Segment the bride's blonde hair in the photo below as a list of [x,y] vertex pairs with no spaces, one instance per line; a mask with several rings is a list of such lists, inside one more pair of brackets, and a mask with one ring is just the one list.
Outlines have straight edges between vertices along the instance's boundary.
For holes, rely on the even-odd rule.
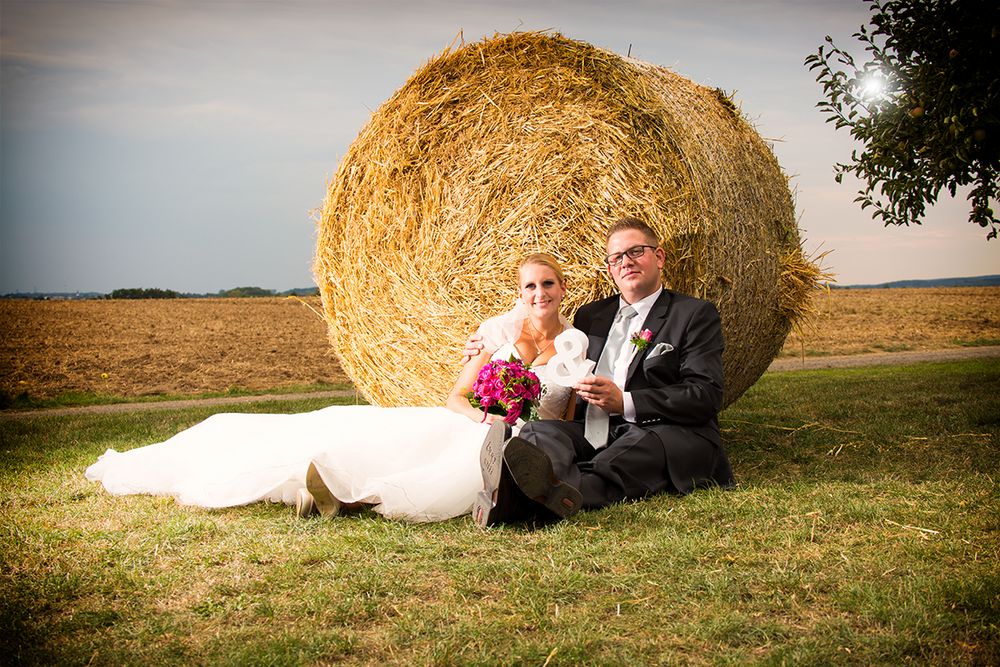
[[522,260],[518,268],[518,280],[520,280],[520,269],[528,265],[541,265],[552,269],[561,285],[565,286],[565,277],[561,265],[552,255],[542,252],[530,254]]

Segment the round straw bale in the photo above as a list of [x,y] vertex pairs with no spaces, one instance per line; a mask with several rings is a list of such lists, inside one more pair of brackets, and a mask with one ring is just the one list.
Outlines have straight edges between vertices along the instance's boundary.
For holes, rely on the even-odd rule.
[[569,284],[563,312],[571,318],[577,306],[615,291],[603,264],[606,227],[630,214],[646,220],[661,236],[667,257],[663,278],[667,287],[713,301],[721,311],[725,338],[726,405],[741,395],[762,374],[779,350],[794,320],[809,311],[809,299],[823,273],[802,254],[788,183],[769,148],[722,91],[701,86],[666,69],[549,33],[514,33],[447,50],[418,70],[373,116],[350,147],[333,178],[320,216],[315,272],[329,326],[330,341],[345,371],[368,400],[379,405],[441,405],[458,373],[463,342],[481,321],[512,307],[517,294],[516,269],[522,257],[536,251],[549,251],[563,263]]

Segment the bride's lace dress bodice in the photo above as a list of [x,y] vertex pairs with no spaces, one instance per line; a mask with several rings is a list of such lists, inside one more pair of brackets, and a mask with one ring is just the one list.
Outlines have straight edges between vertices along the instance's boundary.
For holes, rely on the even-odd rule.
[[[545,364],[531,365],[530,369],[538,376],[542,386],[542,393],[538,407],[538,415],[540,419],[561,419],[565,413],[572,389],[568,387],[564,387],[549,381],[547,375],[547,363]],[[520,360],[520,355],[514,343],[507,342],[496,349],[491,356],[491,360],[508,360],[512,356]],[[523,425],[523,421],[519,420],[519,425]]]
[[[512,355],[521,360],[519,352],[514,344],[521,335],[527,315],[527,308],[520,301],[511,311],[489,319],[482,323],[476,332],[481,336],[485,350],[492,350],[491,359],[509,359]],[[547,368],[549,361],[544,364],[534,365],[530,368],[537,374],[543,386],[543,393],[538,406],[538,411],[540,419],[560,419],[564,415],[571,392],[570,388],[560,386],[548,379]],[[560,316],[563,332],[573,328],[568,321]]]

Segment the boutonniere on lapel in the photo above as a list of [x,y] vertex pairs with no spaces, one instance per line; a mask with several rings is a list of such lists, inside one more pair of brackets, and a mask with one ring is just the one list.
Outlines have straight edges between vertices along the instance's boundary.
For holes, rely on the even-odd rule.
[[649,329],[643,329],[632,334],[630,341],[639,352],[643,350],[650,345],[654,337],[653,332]]

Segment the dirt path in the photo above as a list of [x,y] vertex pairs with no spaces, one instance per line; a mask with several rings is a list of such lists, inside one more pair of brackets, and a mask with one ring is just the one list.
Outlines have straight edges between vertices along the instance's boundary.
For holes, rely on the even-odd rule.
[[[803,370],[909,364],[925,362],[988,358],[1000,358],[1000,345],[939,350],[877,353],[818,357],[776,359],[768,368],[768,372],[789,372]],[[0,420],[24,417],[50,416],[54,417],[78,414],[108,414],[141,411],[185,409],[195,407],[210,407],[224,405],[346,397],[355,396],[356,392],[349,390],[339,390],[311,393],[279,394],[130,403],[18,411],[0,411]]]
[[873,353],[815,357],[777,359],[769,365],[768,372],[780,372],[834,368],[844,368],[883,365],[899,365],[938,361],[953,361],[958,360],[1000,357],[1000,346],[984,346],[935,350]]
[[47,408],[31,410],[0,411],[0,420],[19,417],[60,416],[79,414],[106,414],[161,410],[175,410],[199,407],[210,407],[214,406],[329,398],[352,397],[357,393],[352,390],[336,390],[330,391],[307,393],[275,394],[197,399],[190,399],[111,404],[60,408]]

